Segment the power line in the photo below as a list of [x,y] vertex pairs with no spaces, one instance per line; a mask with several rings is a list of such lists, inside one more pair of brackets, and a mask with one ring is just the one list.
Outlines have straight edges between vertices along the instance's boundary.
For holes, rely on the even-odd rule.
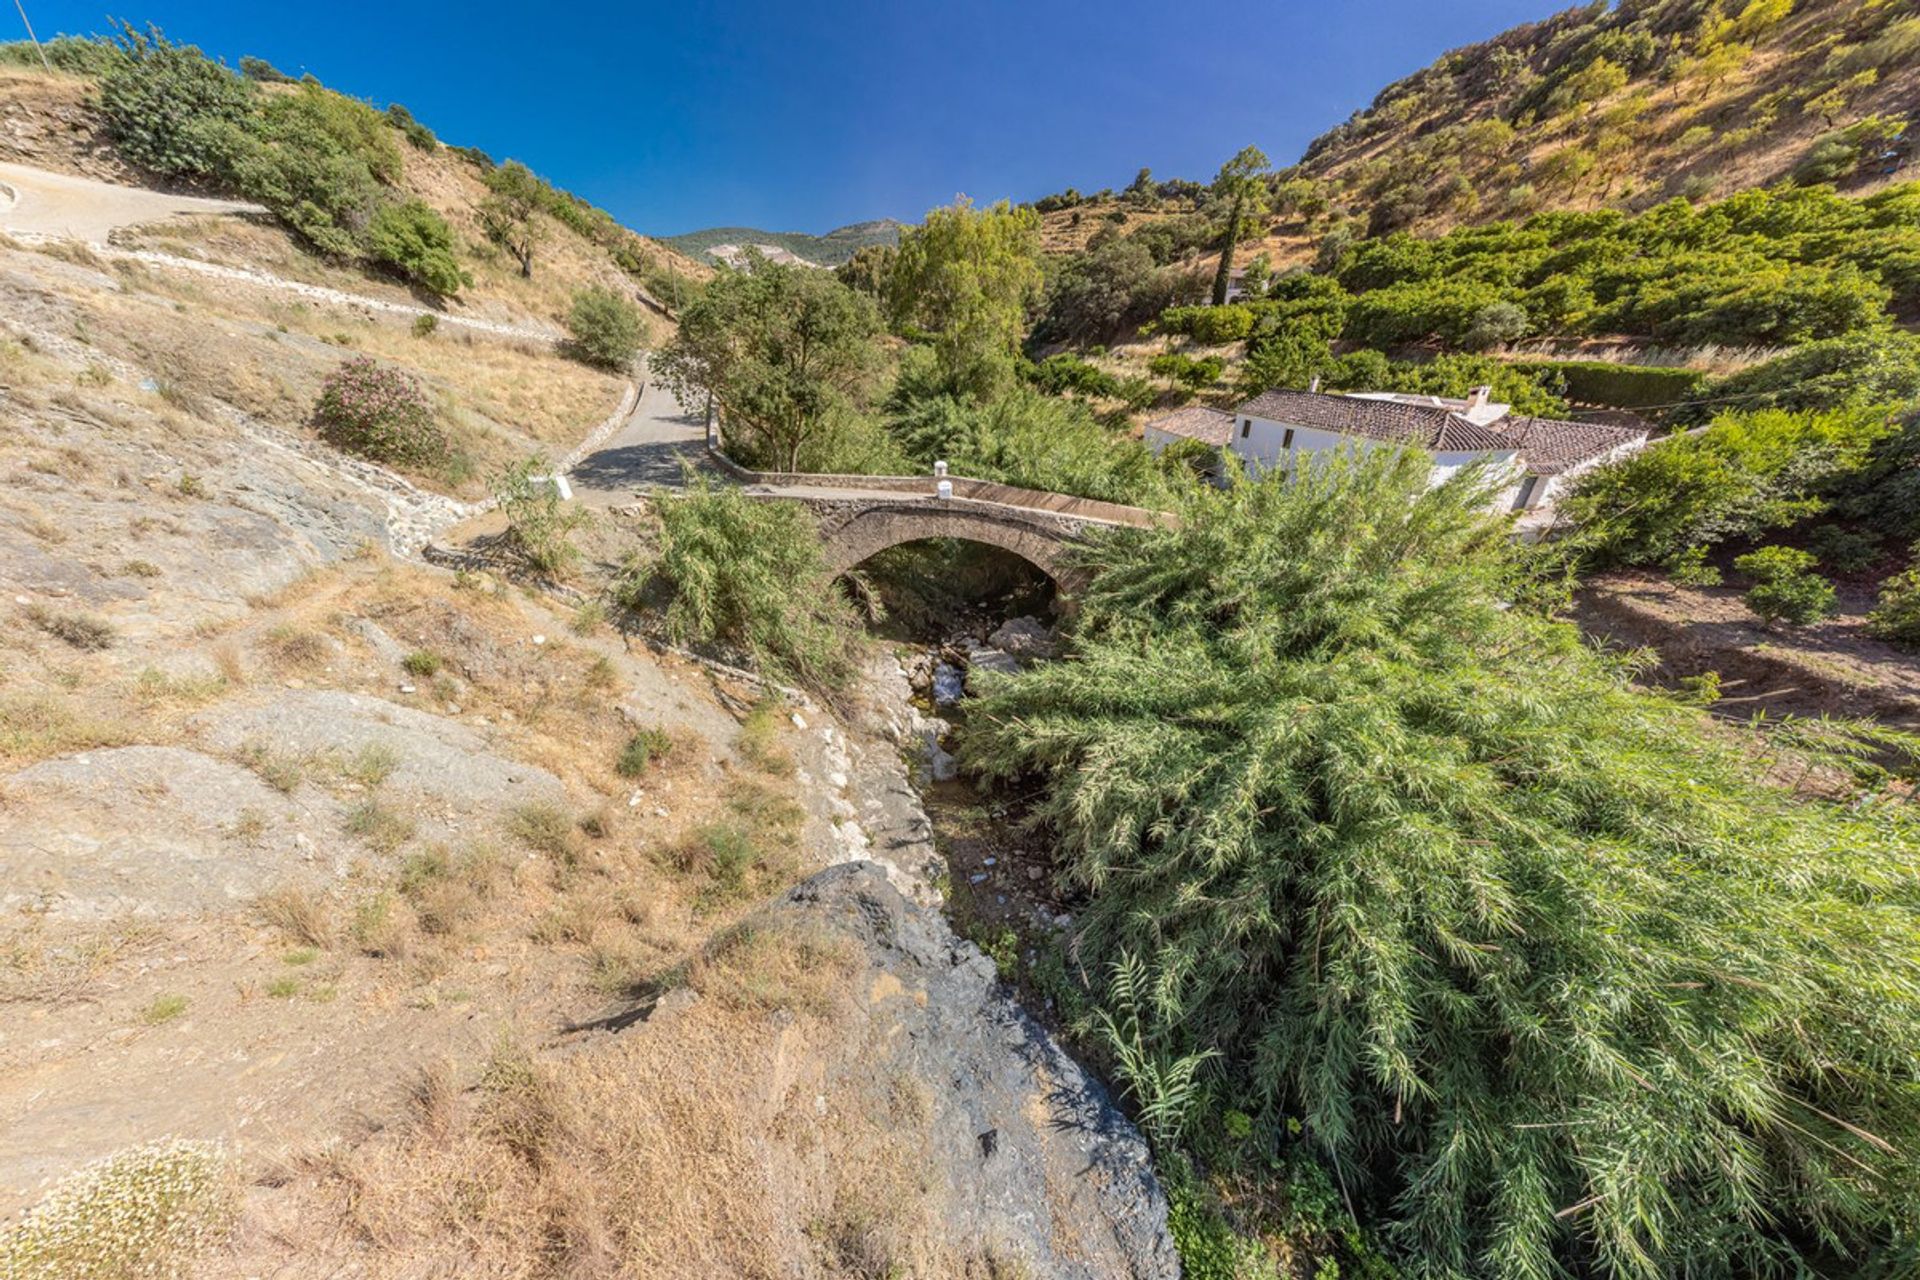
[[38,39],[24,8],[24,0],[15,0],[17,10],[26,29],[29,39],[33,44],[46,70],[51,73],[53,69],[45,51]]

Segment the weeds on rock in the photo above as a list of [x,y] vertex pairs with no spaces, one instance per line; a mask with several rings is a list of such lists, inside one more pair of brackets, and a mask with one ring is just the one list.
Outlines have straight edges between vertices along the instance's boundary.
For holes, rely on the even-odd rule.
[[64,1180],[22,1220],[0,1232],[0,1274],[15,1280],[69,1280],[74,1277],[179,1277],[188,1273],[195,1259],[223,1241],[238,1206],[224,1150],[216,1143],[169,1140],[134,1147],[87,1166]]
[[284,886],[262,895],[254,904],[256,912],[265,923],[278,929],[293,941],[317,952],[331,947],[336,939],[337,931],[331,908],[324,898],[298,887]]
[[115,643],[117,632],[111,623],[97,616],[74,612],[55,612],[35,603],[27,608],[26,615],[29,621],[41,630],[77,649],[85,651],[101,651],[109,648]]
[[622,777],[633,778],[643,775],[651,761],[671,753],[673,741],[662,729],[648,727],[633,734],[623,748],[616,762],[616,770]]

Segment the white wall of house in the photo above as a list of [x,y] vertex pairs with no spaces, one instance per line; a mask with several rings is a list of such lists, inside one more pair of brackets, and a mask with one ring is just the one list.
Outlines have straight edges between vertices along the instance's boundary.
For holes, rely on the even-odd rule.
[[1371,442],[1312,428],[1291,426],[1262,418],[1239,416],[1235,420],[1229,447],[1255,472],[1278,468],[1287,469],[1293,464],[1282,459],[1290,453],[1296,459],[1303,455],[1357,445],[1368,447]]
[[[1344,448],[1370,450],[1384,443],[1365,438],[1242,415],[1236,418],[1230,447],[1255,471],[1275,469],[1289,470],[1316,455]],[[1515,471],[1515,487],[1519,482],[1515,451],[1473,451],[1435,453],[1431,484],[1438,485],[1468,465],[1488,458]]]
[[1613,462],[1637,452],[1646,446],[1647,441],[1642,439],[1629,441],[1606,453],[1584,461],[1552,476],[1542,478],[1527,506],[1533,508],[1552,505],[1569,489],[1578,477],[1596,468]]
[[[1447,451],[1434,454],[1430,485],[1438,485],[1473,463],[1489,460],[1506,471],[1491,506],[1498,511],[1550,508],[1578,476],[1644,448],[1645,440],[1631,441],[1555,475],[1541,476],[1528,473],[1518,450]],[[1267,419],[1236,415],[1228,447],[1256,473],[1272,469],[1291,470],[1316,455],[1344,448],[1371,449],[1384,443],[1315,428],[1295,426]],[[1177,437],[1149,428],[1144,435],[1156,453]]]

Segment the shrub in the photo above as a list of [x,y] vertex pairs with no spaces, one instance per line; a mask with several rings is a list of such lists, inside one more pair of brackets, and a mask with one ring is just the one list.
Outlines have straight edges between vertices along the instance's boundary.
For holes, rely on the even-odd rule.
[[1872,635],[1907,647],[1920,647],[1920,564],[1888,579],[1882,584],[1876,606],[1869,615],[1866,630]]
[[1807,539],[1807,546],[1816,556],[1822,566],[1834,572],[1852,573],[1864,570],[1878,560],[1881,553],[1879,536],[1874,533],[1826,523],[1814,529]]
[[494,475],[489,486],[499,509],[506,518],[508,543],[528,566],[548,576],[560,576],[578,559],[579,551],[572,541],[572,534],[591,517],[585,508],[566,505],[554,484],[543,473],[548,469],[542,459],[533,456]]
[[407,108],[400,104],[394,103],[388,106],[385,114],[389,123],[395,128],[417,149],[430,152],[437,148],[438,140],[430,129],[415,118]]
[[448,439],[436,422],[424,388],[412,375],[362,356],[346,361],[327,377],[315,409],[315,420],[324,439],[337,447],[378,461],[411,466],[425,466],[444,460],[448,451]]
[[1483,351],[1513,343],[1525,337],[1529,331],[1531,322],[1525,309],[1513,302],[1501,301],[1483,306],[1475,313],[1461,343],[1469,350]]
[[239,60],[239,69],[242,76],[257,83],[292,83],[294,78],[281,71],[269,61],[252,55],[243,55]]
[[1183,334],[1204,345],[1220,345],[1245,339],[1252,333],[1256,312],[1252,305],[1235,303],[1221,306],[1189,306],[1173,308],[1163,313],[1158,322],[1159,332]]
[[429,312],[416,316],[411,326],[412,335],[419,339],[429,337],[437,331],[439,322],[437,316]]
[[0,1273],[17,1280],[68,1280],[79,1277],[175,1277],[190,1273],[196,1258],[223,1241],[238,1209],[223,1148],[215,1143],[169,1139],[122,1150],[65,1178],[21,1220],[0,1232]]
[[653,760],[669,753],[672,748],[672,739],[662,730],[655,728],[645,728],[634,733],[623,747],[616,763],[616,771],[623,777],[631,778],[641,776]]
[[1150,247],[1131,238],[1111,240],[1085,253],[1069,257],[1049,282],[1044,313],[1034,328],[1035,340],[1063,339],[1073,341],[1101,340],[1138,327],[1175,301],[1180,282],[1176,274],[1157,265]]
[[1121,503],[1152,503],[1161,483],[1152,454],[1140,441],[1118,437],[1079,403],[1046,396],[1023,386],[984,405],[950,396],[932,396],[907,403],[888,426],[892,434],[916,465],[929,468],[936,460],[946,459],[956,474]]
[[1581,537],[1590,555],[1603,563],[1658,564],[1683,549],[1788,526],[1823,510],[1827,489],[1858,468],[1891,429],[1884,412],[1870,408],[1794,414],[1777,410],[1721,414],[1704,432],[1670,437],[1626,458],[1582,475],[1561,508],[1582,527]]
[[37,604],[28,606],[26,615],[29,621],[41,630],[63,641],[74,648],[89,651],[105,650],[114,644],[117,633],[111,622],[98,616],[76,612],[57,612]]
[[1556,361],[1527,366],[1560,375],[1563,381],[1568,399],[1576,403],[1632,409],[1674,405],[1688,398],[1706,379],[1705,373],[1684,368],[1630,365],[1599,361]]
[[1737,557],[1734,562],[1734,569],[1755,581],[1743,598],[1750,609],[1766,627],[1781,619],[1797,625],[1804,625],[1830,615],[1835,609],[1835,593],[1832,584],[1812,571],[1816,561],[1812,554],[1802,550],[1780,546],[1767,546]]
[[367,229],[367,249],[371,260],[443,297],[454,295],[472,280],[456,261],[454,233],[439,213],[418,199],[383,206],[374,215]]
[[308,82],[292,93],[271,95],[261,109],[251,144],[240,151],[233,167],[241,190],[267,207],[320,252],[341,257],[358,256],[361,239],[383,200],[383,187],[398,180],[402,169],[400,154],[383,116],[367,105]]
[[1120,397],[1121,393],[1120,379],[1091,363],[1067,353],[1058,353],[1023,371],[1031,382],[1054,395],[1073,392],[1088,396]]
[[659,556],[621,589],[622,602],[634,606],[662,600],[666,631],[676,642],[719,643],[746,651],[771,674],[821,688],[842,686],[855,672],[858,630],[856,617],[823,564],[818,534],[806,514],[792,504],[755,502],[733,488],[714,488],[699,480],[681,495],[656,504],[661,536]]
[[1814,342],[1701,388],[1702,406],[1675,415],[1683,423],[1702,421],[1710,414],[1712,401],[1806,411],[1843,405],[1884,404],[1920,400],[1920,337],[1902,332],[1856,334]]
[[598,286],[592,286],[575,293],[568,320],[571,352],[585,363],[616,371],[627,370],[645,341],[645,323],[637,306],[617,292]]
[[122,50],[113,40],[97,36],[81,37],[61,35],[41,42],[38,48],[26,41],[0,43],[0,65],[40,69],[42,53],[55,70],[77,76],[99,79],[117,69],[126,58]]
[[1213,384],[1219,380],[1224,370],[1224,363],[1219,357],[1194,358],[1183,353],[1173,352],[1152,357],[1148,366],[1150,372],[1190,391],[1197,391]]
[[1095,532],[1077,564],[1087,583],[1068,637],[1073,656],[997,682],[970,712],[961,752],[972,766],[1033,796],[1067,890],[1085,895],[1073,941],[1077,962],[1098,973],[1130,953],[1145,966],[1147,1040],[1170,1062],[1212,1048],[1203,1086],[1252,1114],[1256,1131],[1298,1126],[1415,1277],[1679,1276],[1710,1280],[1868,1260],[1920,1228],[1920,1117],[1909,1103],[1920,1078],[1920,971],[1911,924],[1920,900],[1920,831],[1892,805],[1841,806],[1757,780],[1748,746],[1669,698],[1638,689],[1569,626],[1511,606],[1520,556],[1477,483],[1430,484],[1425,458],[1377,451],[1282,478],[1187,490],[1177,523]]
[[171,44],[154,26],[142,33],[123,23],[119,46],[123,55],[101,83],[100,101],[108,132],[121,152],[134,163],[159,174],[203,178],[227,175],[244,138],[243,128],[255,107],[253,86],[193,47]]
[[1671,582],[1678,586],[1688,588],[1701,588],[1722,585],[1723,577],[1719,569],[1707,561],[1707,548],[1695,544],[1668,558],[1663,566]]

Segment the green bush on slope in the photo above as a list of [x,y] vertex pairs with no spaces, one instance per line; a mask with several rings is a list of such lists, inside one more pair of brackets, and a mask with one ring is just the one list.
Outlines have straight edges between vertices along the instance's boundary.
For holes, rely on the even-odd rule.
[[860,632],[857,617],[823,565],[818,535],[804,511],[792,504],[755,502],[736,489],[711,487],[702,481],[655,506],[661,532],[659,555],[622,585],[621,598],[629,607],[659,604],[667,632],[676,642],[721,643],[747,652],[770,674],[821,689],[843,686],[854,672]]
[[1173,1051],[1220,1050],[1212,1084],[1271,1127],[1295,1117],[1414,1277],[1735,1276],[1870,1257],[1920,1229],[1920,837],[1910,816],[1805,801],[1752,780],[1748,759],[1686,708],[1635,690],[1569,628],[1509,607],[1519,556],[1470,476],[1428,492],[1426,460],[1377,452],[1294,478],[1189,494],[1176,527],[1104,530],[1082,560],[1090,576],[1066,660],[1000,682],[972,710],[964,754],[993,778],[1038,778],[1065,879],[1088,894],[1078,947],[1089,967],[1131,952],[1151,965],[1157,1017]]

